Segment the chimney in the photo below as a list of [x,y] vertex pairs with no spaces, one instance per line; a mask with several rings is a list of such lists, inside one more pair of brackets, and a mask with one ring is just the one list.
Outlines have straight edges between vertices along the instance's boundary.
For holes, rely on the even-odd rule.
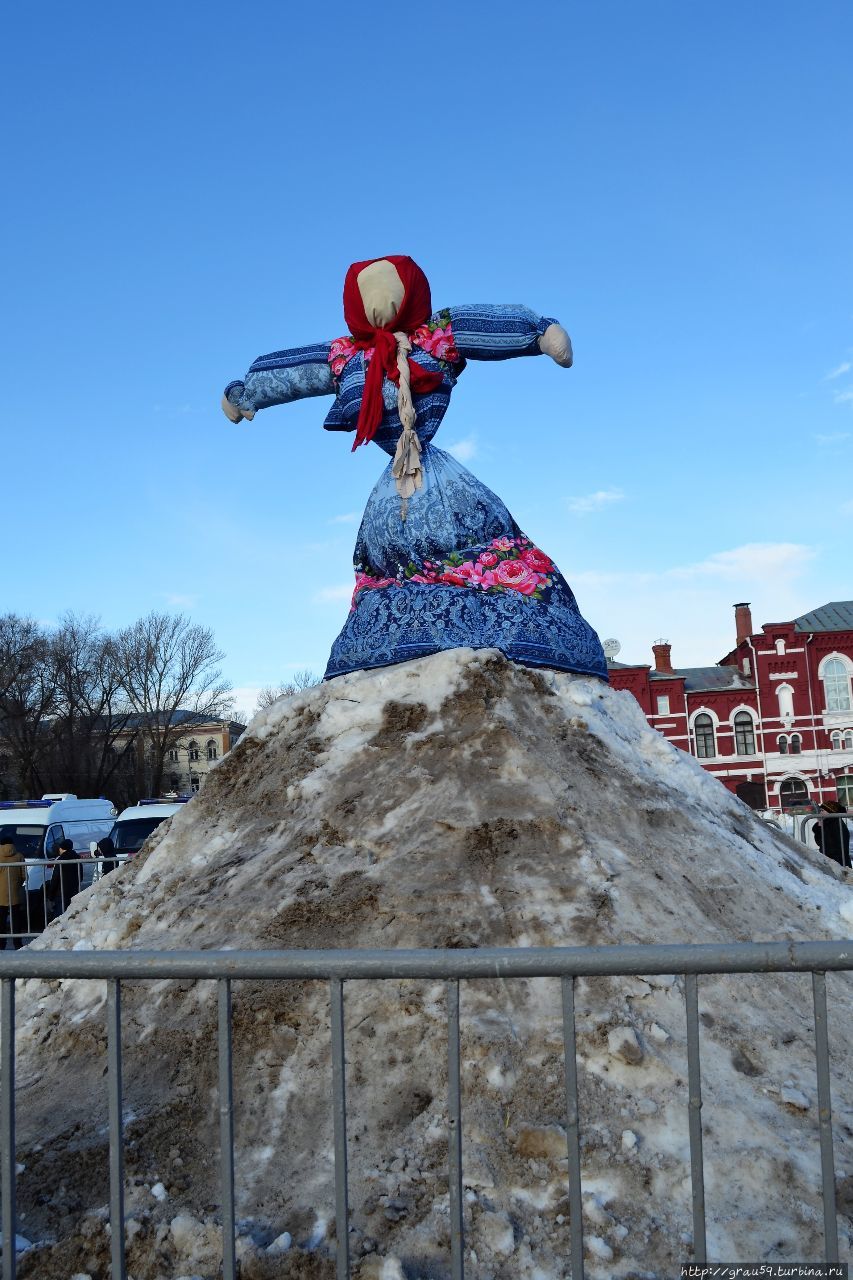
[[753,626],[750,606],[748,602],[735,604],[736,638],[736,645],[750,637],[753,633]]
[[655,663],[655,671],[664,674],[675,674],[674,670],[671,663],[671,647],[670,642],[664,639],[659,639],[654,643],[652,647]]

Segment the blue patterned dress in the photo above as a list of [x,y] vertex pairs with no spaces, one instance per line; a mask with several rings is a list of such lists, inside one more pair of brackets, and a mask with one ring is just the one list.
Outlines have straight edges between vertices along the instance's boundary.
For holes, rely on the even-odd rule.
[[[571,588],[547,556],[527,539],[502,501],[453,457],[431,443],[447,409],[453,388],[468,359],[497,360],[540,353],[538,339],[552,321],[519,306],[468,305],[437,312],[413,347],[412,359],[444,376],[436,391],[414,396],[424,484],[408,501],[405,520],[389,462],[369,497],[353,555],[357,581],[350,614],[332,649],[325,678],[414,659],[455,647],[497,648],[515,662],[608,678],[600,639],[579,613]],[[365,354],[347,354],[346,340],[273,353],[254,362],[244,382],[229,383],[225,395],[244,412],[315,395],[336,396],[324,424],[328,430],[355,430],[365,382]],[[386,378],[383,388],[384,414],[373,441],[392,457],[401,433],[396,386]]]

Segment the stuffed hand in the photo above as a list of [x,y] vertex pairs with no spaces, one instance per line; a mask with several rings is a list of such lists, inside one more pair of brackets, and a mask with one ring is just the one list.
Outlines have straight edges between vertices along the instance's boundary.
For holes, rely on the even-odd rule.
[[233,423],[239,423],[242,419],[251,420],[255,415],[255,410],[249,410],[245,411],[230,402],[225,395],[221,401],[221,406],[226,416]]
[[549,356],[559,365],[566,368],[572,367],[573,357],[570,337],[564,328],[556,323],[551,323],[539,339],[539,344],[541,352]]

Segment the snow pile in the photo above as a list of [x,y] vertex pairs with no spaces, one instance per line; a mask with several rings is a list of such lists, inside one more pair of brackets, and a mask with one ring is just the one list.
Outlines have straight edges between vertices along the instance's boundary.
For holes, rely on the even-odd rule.
[[[517,668],[492,651],[457,650],[410,664],[349,676],[273,704],[211,775],[199,797],[154,837],[145,856],[81,895],[38,945],[54,948],[465,947],[842,938],[851,933],[850,888],[834,865],[771,831],[691,760],[650,730],[635,700],[589,679]],[[822,1257],[819,1155],[810,983],[807,975],[700,979],[708,1237],[711,1258],[787,1260]],[[577,992],[587,1266],[590,1277],[668,1275],[690,1257],[691,1219],[683,990],[678,977],[581,980]],[[483,980],[462,985],[464,1173],[468,1276],[498,1279],[566,1276],[569,1243],[560,998],[557,981]],[[352,1253],[356,1280],[445,1276],[449,1257],[446,1119],[446,1004],[442,983],[392,981],[346,986]],[[334,1276],[334,1209],[328,989],[323,983],[245,984],[234,984],[235,1132],[240,1255],[243,1279]],[[216,1006],[212,983],[126,984],[123,1003],[129,1272],[136,1280],[217,1275],[220,1254],[215,1032]],[[22,1277],[104,1276],[108,1259],[104,983],[21,983],[18,1017],[20,1231],[37,1245],[19,1260]],[[848,1256],[853,1206],[850,978],[828,976],[841,1256]]]

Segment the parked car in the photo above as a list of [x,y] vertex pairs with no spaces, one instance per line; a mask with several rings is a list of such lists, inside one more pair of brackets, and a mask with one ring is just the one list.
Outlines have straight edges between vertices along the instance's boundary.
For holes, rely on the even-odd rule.
[[120,813],[108,834],[113,842],[117,861],[126,861],[137,853],[148,836],[160,825],[183,807],[190,797],[180,797],[173,800],[158,798],[140,800],[138,804],[127,808]]
[[26,864],[26,880],[28,931],[38,932],[43,928],[49,916],[47,888],[53,873],[52,858],[56,856],[60,841],[67,838],[73,841],[76,853],[85,861],[77,865],[81,888],[89,887],[94,877],[95,864],[88,861],[90,844],[108,835],[115,821],[116,808],[107,798],[79,799],[69,792],[59,795],[46,795],[40,800],[0,802],[0,827],[9,832],[22,861]]

